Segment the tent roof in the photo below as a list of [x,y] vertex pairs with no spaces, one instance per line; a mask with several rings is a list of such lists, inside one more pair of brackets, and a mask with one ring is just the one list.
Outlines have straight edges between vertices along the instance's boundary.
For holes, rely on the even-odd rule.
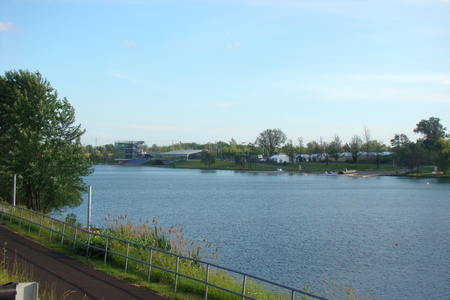
[[202,150],[176,150],[167,152],[163,153],[160,153],[160,155],[172,155],[181,156],[194,154],[202,152]]

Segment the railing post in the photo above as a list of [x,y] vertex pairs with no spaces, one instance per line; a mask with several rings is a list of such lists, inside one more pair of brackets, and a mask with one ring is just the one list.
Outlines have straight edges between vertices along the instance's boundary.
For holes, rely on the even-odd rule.
[[243,282],[242,296],[242,300],[246,299],[245,298],[245,293],[246,283],[247,275],[244,275]]
[[89,230],[88,233],[88,238],[86,252],[86,256],[85,254],[87,260],[88,257],[88,252],[90,245],[90,235],[91,237]]
[[51,224],[49,234],[49,245],[51,242],[51,240],[53,228],[53,219],[51,219]]
[[175,279],[174,293],[176,293],[177,289],[177,283],[178,275],[179,261],[179,257],[177,256],[176,266]]
[[20,208],[20,215],[18,228],[19,230],[21,226],[21,222],[23,214],[23,208]]
[[16,174],[14,174],[13,177],[13,206],[16,206]]
[[32,211],[28,211],[30,212],[30,216],[28,230],[28,234],[30,231],[32,219]]
[[152,258],[152,254],[153,250],[151,248],[150,250],[149,262],[148,275],[147,282],[150,282],[151,268]]
[[293,290],[291,290],[291,300],[295,300],[295,291]]
[[74,250],[76,242],[77,234],[77,227],[75,227],[74,237],[72,251],[72,255],[74,254]]
[[104,264],[106,264],[107,254],[108,246],[108,242],[109,238],[107,236],[106,240],[105,249],[104,260]]
[[38,237],[40,237],[41,231],[42,226],[43,216],[41,215],[39,228]]
[[88,187],[88,211],[87,228],[90,233],[91,227],[91,203],[92,187],[90,184]]
[[210,266],[211,265],[207,264],[206,275],[205,293],[204,299],[207,300],[208,287],[209,273]]
[[129,244],[127,241],[127,247],[126,254],[125,263],[124,272],[126,275],[127,269],[128,258],[129,250]]
[[13,208],[15,207],[11,206],[11,212],[9,225],[10,224],[11,226],[13,214]]
[[63,223],[63,225],[61,237],[61,242],[60,246],[62,247],[64,235],[65,229],[65,223]]

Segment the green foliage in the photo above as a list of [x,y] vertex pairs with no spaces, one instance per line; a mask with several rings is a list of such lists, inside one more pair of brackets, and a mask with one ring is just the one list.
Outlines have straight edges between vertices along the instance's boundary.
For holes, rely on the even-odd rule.
[[418,123],[413,131],[416,133],[420,133],[424,135],[424,139],[422,141],[425,148],[433,152],[436,142],[441,138],[449,137],[445,132],[447,128],[440,124],[440,118],[431,117],[427,120],[423,119]]
[[329,155],[335,159],[336,166],[337,166],[337,162],[340,155],[342,151],[342,142],[337,134],[336,136],[335,134],[334,139],[327,147]]
[[439,164],[439,168],[445,173],[443,174],[447,174],[450,168],[450,140],[446,140],[442,138],[436,142],[436,149],[438,157]]
[[10,181],[13,174],[17,174],[19,194],[18,203],[24,203],[27,207],[40,211],[57,211],[67,207],[77,206],[82,202],[81,194],[86,191],[86,186],[82,179],[93,171],[85,156],[85,151],[80,142],[80,138],[84,132],[79,125],[73,125],[75,121],[75,111],[65,98],[61,100],[48,81],[42,77],[39,72],[32,73],[28,71],[20,70],[18,71],[7,71],[0,79],[0,162],[1,166],[0,175]]
[[70,213],[66,215],[65,222],[66,222],[72,225],[75,225],[77,221],[77,217],[76,214],[72,213]]
[[268,129],[260,133],[258,137],[256,139],[256,144],[257,144],[265,148],[268,152],[269,156],[270,156],[274,155],[275,149],[285,143],[287,138],[285,134],[279,128],[277,129]]
[[211,164],[215,164],[216,160],[216,158],[215,153],[207,151],[208,150],[203,150],[200,155],[201,155],[201,163],[202,163],[208,166],[209,170],[211,165]]
[[396,152],[399,158],[398,161],[400,166],[402,166],[411,169],[411,170],[416,167],[419,168],[427,163],[428,151],[425,149],[420,141],[418,141],[415,143],[411,142],[405,147],[396,148]]

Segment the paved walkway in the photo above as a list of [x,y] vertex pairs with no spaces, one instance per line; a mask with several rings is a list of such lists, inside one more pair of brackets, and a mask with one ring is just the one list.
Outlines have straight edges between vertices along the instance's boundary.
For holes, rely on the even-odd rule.
[[0,227],[0,247],[2,252],[6,242],[7,255],[8,259],[13,260],[16,255],[17,259],[22,259],[33,266],[34,280],[40,282],[40,288],[50,286],[56,282],[56,291],[59,299],[65,291],[73,292],[65,299],[69,300],[86,299],[92,300],[99,299],[135,299],[166,300],[167,298],[154,294],[146,290],[123,281],[97,270],[69,257],[44,247],[17,234],[1,226]]

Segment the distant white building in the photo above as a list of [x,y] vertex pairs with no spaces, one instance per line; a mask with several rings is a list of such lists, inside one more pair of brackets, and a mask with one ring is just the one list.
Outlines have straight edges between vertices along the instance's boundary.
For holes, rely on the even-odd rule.
[[279,154],[281,155],[274,155],[270,157],[269,158],[269,162],[281,163],[288,162],[289,164],[290,160],[288,156],[284,154]]

